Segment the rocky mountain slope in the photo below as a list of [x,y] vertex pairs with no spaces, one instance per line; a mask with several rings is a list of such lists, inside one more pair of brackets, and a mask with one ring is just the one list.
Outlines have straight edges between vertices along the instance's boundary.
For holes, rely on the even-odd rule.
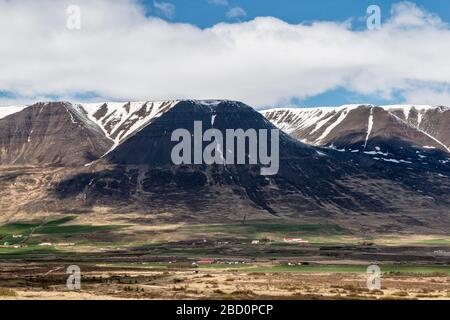
[[0,120],[0,165],[44,165],[79,166],[97,159],[101,156],[112,146],[112,142],[106,138],[101,129],[94,123],[87,118],[85,112],[81,109],[68,103],[39,103],[24,109],[18,108],[11,110],[10,114]]
[[336,149],[342,152],[363,153],[372,156],[377,160],[408,164],[415,162],[422,162],[427,165],[430,161],[445,164],[450,156],[450,107],[414,106],[389,106],[379,107],[371,105],[348,105],[336,108],[271,109],[262,112],[264,116],[278,127],[298,139],[308,144]]
[[104,132],[106,136],[114,142],[113,148],[116,147],[128,137],[141,129],[160,116],[179,102],[177,101],[150,101],[146,102],[135,102],[119,103],[109,102],[98,104],[76,104],[85,111],[90,120],[97,124]]
[[[399,171],[396,163],[380,162],[364,154],[344,153],[331,149],[316,148],[302,143],[285,134],[280,135],[280,168],[278,174],[271,176],[260,176],[260,165],[173,165],[170,159],[170,151],[175,143],[169,139],[174,129],[185,128],[192,132],[194,121],[202,121],[205,130],[213,127],[223,132],[227,129],[274,129],[273,125],[251,108],[239,102],[226,101],[214,103],[202,101],[181,101],[160,117],[126,140],[114,150],[84,171],[71,176],[58,185],[57,196],[81,199],[84,204],[96,205],[114,202],[119,206],[132,203],[137,207],[145,210],[183,214],[205,215],[249,217],[268,214],[273,216],[297,218],[304,217],[335,217],[368,214],[375,216],[391,215],[420,225],[422,220],[415,216],[421,210],[431,210],[440,215],[450,206],[446,195],[450,194],[449,170],[443,165],[425,169],[413,163]],[[435,220],[437,215],[428,215],[425,220]]]
[[[444,147],[424,133],[425,127],[414,131],[411,124],[397,112],[374,107],[350,107],[320,112],[309,120],[302,120],[292,112],[283,115],[277,110],[265,115],[296,138],[282,132],[280,136],[280,160],[278,174],[271,176],[261,175],[261,164],[174,165],[171,160],[171,151],[176,142],[171,141],[171,134],[176,129],[184,128],[192,133],[194,121],[202,121],[203,130],[214,128],[226,136],[226,129],[276,129],[273,124],[249,106],[235,101],[179,101],[84,105],[66,103],[38,104],[0,119],[1,147],[0,161],[3,165],[20,164],[29,168],[0,170],[0,183],[5,192],[2,198],[21,199],[20,203],[1,205],[4,211],[35,212],[41,210],[72,212],[92,212],[100,207],[105,215],[140,213],[147,217],[160,216],[174,220],[207,219],[211,220],[279,218],[302,219],[328,219],[332,221],[349,219],[358,225],[370,225],[382,229],[395,229],[401,224],[417,227],[429,226],[438,228],[449,224],[450,170],[443,157],[426,166],[423,161],[411,161],[398,155],[385,154],[385,147],[401,150],[412,145],[426,158],[425,151],[446,154]],[[18,188],[26,189],[31,181],[36,181],[35,193],[39,188],[39,195],[31,199],[22,195]],[[308,145],[298,140],[311,136],[313,140],[324,147]],[[422,115],[421,121],[431,131],[431,121]],[[310,135],[296,136],[302,132],[297,127],[309,128]],[[382,132],[385,126],[391,126],[391,135]],[[341,124],[348,124],[347,129],[338,130]],[[387,145],[398,138],[400,143]],[[60,168],[49,169],[48,164]]]

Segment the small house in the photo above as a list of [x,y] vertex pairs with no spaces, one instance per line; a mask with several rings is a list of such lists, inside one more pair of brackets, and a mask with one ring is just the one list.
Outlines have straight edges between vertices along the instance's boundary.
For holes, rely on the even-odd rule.
[[289,243],[298,243],[303,244],[308,243],[310,242],[301,238],[284,238],[284,242]]
[[210,259],[204,258],[206,259],[202,259],[198,261],[197,262],[198,265],[210,265],[215,263],[215,260],[214,259]]
[[40,243],[39,246],[52,246],[52,243],[44,242],[45,243]]

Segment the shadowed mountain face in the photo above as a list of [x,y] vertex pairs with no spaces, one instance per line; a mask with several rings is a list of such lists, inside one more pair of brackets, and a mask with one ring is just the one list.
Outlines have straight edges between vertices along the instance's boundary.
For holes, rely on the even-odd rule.
[[[201,122],[202,133],[209,129],[217,129],[222,133],[225,145],[227,144],[226,129],[241,129],[245,132],[249,129],[259,130],[264,129],[268,130],[268,138],[270,138],[270,131],[277,128],[250,107],[240,102],[226,101],[204,101],[200,102],[194,101],[184,101],[178,103],[169,111],[135,134],[105,157],[105,161],[111,163],[133,165],[173,165],[171,157],[171,151],[179,141],[171,141],[171,134],[178,129],[185,129],[194,135],[194,122]],[[317,155],[316,151],[311,147],[295,141],[283,132],[280,139],[280,155],[288,158],[293,155],[302,156]],[[191,154],[194,154],[193,136],[191,142]],[[201,149],[203,150],[211,142],[204,142]],[[246,148],[246,154],[248,158],[248,142]],[[291,144],[297,145],[292,149]]]
[[[60,190],[62,194],[70,194],[66,188],[71,188],[73,181],[86,193],[86,199],[94,201],[108,201],[107,197],[125,199],[131,198],[138,199],[140,204],[147,208],[159,202],[157,210],[173,210],[183,203],[185,208],[193,208],[200,211],[210,211],[212,206],[228,206],[229,202],[249,202],[242,205],[240,214],[250,206],[275,214],[262,193],[264,187],[269,187],[274,178],[261,176],[259,165],[174,165],[171,158],[171,150],[178,142],[171,141],[172,131],[179,129],[186,129],[193,134],[195,121],[201,122],[203,131],[214,128],[220,131],[226,138],[226,129],[256,129],[276,129],[266,119],[249,107],[239,102],[219,101],[184,101],[179,103],[160,117],[125,141],[93,166],[95,172],[79,176],[62,184]],[[280,135],[280,155],[283,162],[296,161],[293,159],[303,159],[312,164],[316,161],[323,164],[322,172],[329,171],[325,159],[312,148],[294,140],[284,133]],[[113,169],[97,171],[97,168],[110,167],[114,165]],[[281,176],[288,175],[286,170],[290,170],[288,165],[283,170]],[[82,190],[75,188],[72,192],[76,195]],[[90,182],[88,190],[84,190],[86,181]],[[248,157],[248,143],[245,153]],[[311,182],[311,187],[319,182]],[[204,147],[210,143],[203,143]],[[192,142],[192,155],[194,146]]]
[[449,170],[442,166],[425,170],[417,164],[413,163],[399,171],[396,163],[379,162],[364,154],[344,153],[336,150],[315,148],[304,144],[282,133],[280,137],[280,170],[275,176],[261,176],[259,165],[174,165],[170,158],[172,147],[177,143],[170,140],[173,130],[183,128],[193,132],[194,121],[202,121],[203,130],[215,128],[223,132],[227,129],[274,129],[273,125],[251,108],[241,103],[228,101],[216,102],[182,101],[150,124],[129,138],[110,153],[89,168],[73,174],[58,185],[55,194],[66,199],[82,199],[85,205],[109,204],[119,207],[129,206],[150,212],[173,212],[178,215],[228,217],[258,216],[271,215],[299,218],[303,216],[326,217],[348,216],[369,213],[380,215],[416,216],[421,207],[441,213],[450,206],[446,195],[450,194]]
[[0,120],[0,165],[46,165],[69,166],[81,166],[99,158],[112,146],[112,142],[107,138],[96,124],[88,120],[84,112],[68,103],[38,103],[19,112],[10,115]]
[[[226,129],[275,130],[273,124],[249,106],[234,101],[177,101],[175,102],[81,105],[72,105],[67,103],[37,104],[0,120],[1,164],[46,165],[60,165],[68,168],[42,177],[41,199],[34,201],[27,199],[19,206],[31,212],[40,208],[57,211],[104,208],[116,213],[142,212],[148,215],[161,214],[175,220],[204,219],[218,220],[250,218],[287,217],[299,219],[306,217],[334,219],[349,218],[371,224],[388,219],[393,227],[400,223],[419,226],[443,224],[447,217],[450,206],[450,170],[437,141],[412,126],[396,111],[392,113],[373,107],[352,107],[344,112],[343,108],[301,122],[298,115],[273,111],[272,121],[283,129],[283,124],[291,125],[289,132],[298,139],[303,129],[310,131],[301,139],[314,141],[324,147],[307,145],[281,131],[279,137],[279,170],[276,175],[261,176],[261,164],[248,164],[249,146],[246,142],[246,164],[196,164],[174,165],[171,157],[172,149],[179,141],[171,141],[173,130],[184,129],[194,134],[194,122],[201,122],[202,130],[215,129],[222,134],[227,146]],[[0,175],[2,187],[16,190],[16,182],[26,173],[6,171]],[[422,115],[421,123],[432,123]],[[33,173],[34,182],[41,179]]]

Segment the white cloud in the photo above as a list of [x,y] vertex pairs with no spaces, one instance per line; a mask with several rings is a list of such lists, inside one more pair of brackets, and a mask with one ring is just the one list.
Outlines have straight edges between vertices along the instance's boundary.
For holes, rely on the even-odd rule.
[[405,100],[416,103],[450,104],[450,64],[447,59],[450,48],[450,29],[437,17],[429,14],[410,4],[403,3],[394,7],[392,17],[386,21],[380,31],[353,30],[346,24],[331,22],[316,22],[310,25],[293,25],[274,18],[257,18],[249,22],[228,24],[222,23],[207,29],[201,29],[188,24],[176,24],[145,15],[145,11],[135,0],[78,0],[81,10],[81,30],[70,31],[66,27],[66,9],[73,1],[34,0],[0,1],[0,91],[12,92],[19,97],[3,98],[0,104],[40,100],[44,97],[72,99],[79,93],[95,93],[103,99],[126,100],[186,98],[223,98],[241,100],[253,105],[272,105],[295,97],[304,98],[342,87],[360,94],[384,97],[400,92]]
[[450,85],[436,85],[427,84],[413,87],[413,89],[406,91],[404,95],[405,97],[405,102],[415,104],[419,101],[422,104],[439,105],[443,105],[450,106]]
[[154,6],[160,14],[166,17],[166,18],[173,19],[175,15],[176,9],[175,5],[171,3],[166,2],[162,2],[154,1]]
[[229,4],[228,1],[229,0],[207,0],[208,3],[215,5],[227,6]]
[[241,18],[246,16],[247,14],[245,10],[243,8],[239,7],[233,7],[228,10],[226,14],[229,19],[237,18]]
[[393,25],[401,27],[413,27],[436,26],[443,26],[442,20],[437,16],[433,14],[421,9],[413,3],[406,1],[400,2],[394,5],[391,10],[391,14],[394,18],[389,22]]

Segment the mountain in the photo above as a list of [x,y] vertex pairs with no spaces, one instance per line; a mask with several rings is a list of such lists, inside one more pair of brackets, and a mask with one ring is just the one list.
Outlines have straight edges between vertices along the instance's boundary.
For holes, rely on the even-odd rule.
[[169,214],[174,218],[185,220],[207,217],[211,220],[224,219],[278,217],[298,219],[315,218],[336,220],[343,219],[360,219],[356,224],[373,223],[389,224],[391,228],[397,224],[406,222],[419,226],[442,223],[442,212],[448,212],[450,187],[449,170],[441,166],[424,169],[413,163],[403,170],[398,170],[396,163],[377,161],[363,154],[345,153],[329,148],[318,148],[303,143],[284,133],[280,134],[280,161],[279,172],[273,176],[261,176],[259,165],[175,165],[171,162],[170,151],[176,143],[171,141],[171,134],[175,129],[184,128],[192,132],[194,121],[201,121],[204,129],[214,128],[224,133],[226,129],[274,129],[275,127],[256,111],[243,103],[231,101],[180,101],[165,113],[124,141],[116,148],[101,159],[61,181],[56,188],[56,196],[66,199],[78,199],[76,206],[112,206],[121,211],[144,211],[151,215]]
[[[67,102],[51,103],[41,103],[28,107],[22,106],[0,107],[0,131],[4,137],[1,141],[4,153],[0,160],[2,164],[36,164],[69,165],[83,165],[98,159],[115,148],[128,137],[147,125],[179,102],[175,101],[156,101],[154,102],[135,102],[119,103],[111,102],[87,104],[72,104]],[[70,148],[60,147],[63,142],[68,142],[81,139],[85,145],[75,145]],[[48,153],[45,146],[52,146],[52,152]],[[71,156],[62,156],[59,152],[65,153]],[[4,138],[11,137],[13,141]],[[72,130],[74,126],[77,130]]]
[[85,111],[90,120],[97,124],[104,132],[104,134],[114,142],[113,148],[115,148],[129,136],[144,127],[170,109],[179,102],[177,101],[150,101],[146,102],[135,102],[119,103],[109,102],[97,104],[76,104]]
[[[100,202],[104,203],[117,199],[123,200],[133,198],[136,204],[146,207],[150,204],[158,203],[158,207],[151,207],[155,211],[174,210],[181,205],[183,212],[188,208],[194,208],[198,213],[212,211],[214,207],[229,211],[228,202],[238,203],[245,202],[236,214],[243,215],[245,210],[251,211],[253,206],[254,211],[263,210],[275,215],[275,210],[268,203],[269,194],[263,196],[265,186],[269,187],[273,179],[260,175],[260,165],[185,165],[177,166],[172,163],[171,150],[178,143],[171,141],[171,135],[174,130],[183,128],[193,132],[194,121],[202,121],[204,131],[214,127],[225,134],[225,129],[275,129],[275,127],[250,107],[242,103],[231,101],[181,101],[155,120],[126,140],[104,157],[91,166],[91,172],[79,175],[61,184],[59,190],[61,194],[68,195],[72,192],[77,196],[83,191],[86,201]],[[294,140],[284,133],[280,138],[280,155],[288,161],[292,158],[303,159],[310,162],[303,170],[312,170],[307,168],[323,163],[323,172],[327,171],[328,160],[324,158],[312,148]],[[298,203],[299,207],[315,206],[315,201],[304,199]],[[287,175],[283,170],[292,170],[291,165],[287,163],[286,167],[280,168],[283,172],[282,176]],[[296,184],[290,176],[288,184]],[[320,182],[317,180],[311,187]],[[74,190],[72,186],[80,186]]]
[[379,107],[371,105],[346,105],[338,108],[325,108],[273,109],[262,112],[264,116],[278,127],[297,139],[312,145],[336,149],[342,152],[363,153],[372,156],[375,160],[407,164],[414,162],[447,164],[450,156],[450,107],[416,106],[385,106]]
[[0,165],[44,165],[79,166],[97,159],[101,156],[112,146],[112,142],[106,138],[101,129],[94,123],[89,120],[83,110],[69,103],[39,103],[26,108],[10,108],[9,115],[0,120]]
[[[223,100],[183,100],[160,102],[83,104],[57,103],[37,104],[12,114],[0,120],[1,141],[0,168],[0,196],[5,200],[1,206],[2,212],[14,215],[41,212],[63,212],[99,214],[104,218],[126,217],[133,222],[152,220],[189,221],[216,221],[276,218],[344,224],[358,230],[399,230],[406,225],[410,228],[447,228],[450,222],[448,215],[450,204],[450,167],[439,161],[427,166],[421,161],[404,162],[387,161],[379,159],[391,159],[391,155],[366,154],[372,147],[378,152],[385,152],[380,143],[385,140],[377,121],[385,119],[385,125],[402,124],[408,130],[392,128],[392,132],[406,141],[404,146],[433,146],[437,149],[420,148],[421,152],[445,152],[432,138],[419,143],[413,132],[419,132],[419,139],[428,135],[416,130],[395,114],[379,117],[378,113],[385,113],[384,109],[365,106],[348,108],[344,117],[343,108],[328,112],[327,120],[316,130],[323,141],[337,135],[334,129],[352,119],[347,131],[357,131],[351,140],[342,140],[349,152],[342,152],[337,141],[323,143],[324,147],[302,143],[295,134],[300,120],[279,121],[278,126],[287,123],[292,125],[288,131],[293,137],[282,131],[279,136],[279,171],[274,175],[262,175],[262,164],[192,164],[174,165],[170,153],[177,142],[170,139],[175,129],[187,129],[191,134],[194,130],[194,122],[201,122],[203,131],[214,128],[226,138],[226,130],[233,129],[275,130],[275,126],[260,113],[240,102]],[[371,116],[374,120],[367,142],[367,125],[361,125],[357,118],[368,124]],[[28,168],[10,168],[10,164],[23,164]],[[33,190],[32,198],[22,190]],[[280,111],[269,111],[281,117]],[[353,116],[353,111],[358,111],[359,118]],[[369,112],[368,118],[364,118],[366,108]],[[433,120],[420,119],[425,124]],[[249,159],[248,147],[244,158]]]

